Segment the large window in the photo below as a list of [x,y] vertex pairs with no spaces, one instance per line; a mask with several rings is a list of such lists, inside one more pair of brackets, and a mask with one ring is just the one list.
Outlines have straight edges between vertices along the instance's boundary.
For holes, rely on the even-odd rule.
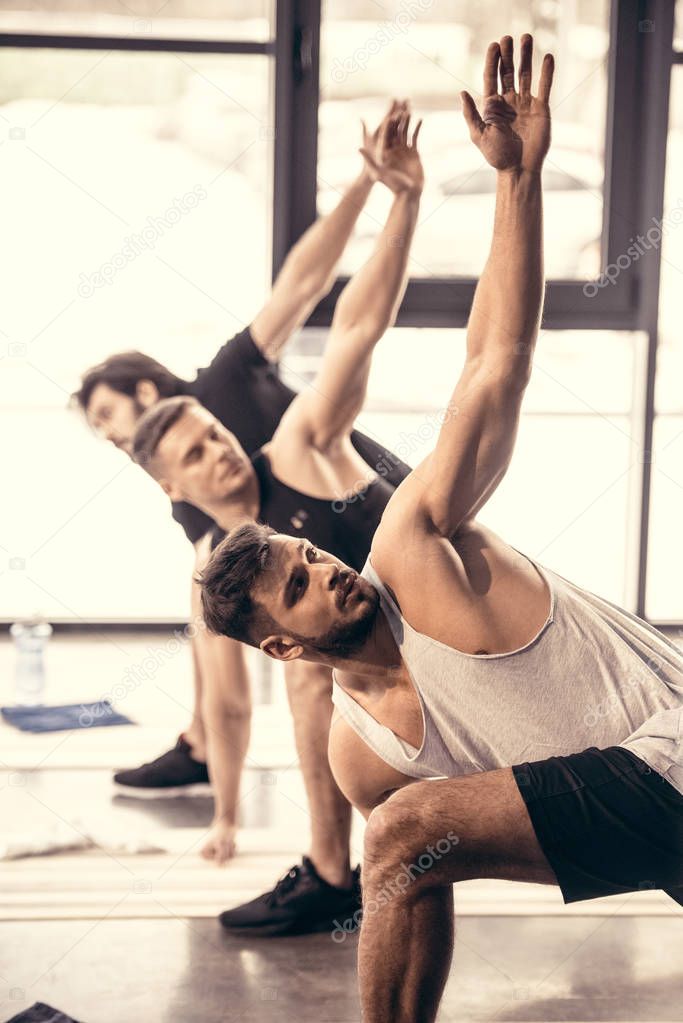
[[[547,287],[543,327],[513,465],[481,517],[514,544],[560,572],[651,619],[681,621],[677,529],[683,511],[681,374],[683,359],[678,323],[683,229],[674,224],[681,173],[681,1],[659,0],[430,2],[385,0],[139,0],[125,5],[113,0],[0,0],[0,140],[3,306],[0,322],[0,455],[7,492],[1,537],[0,619],[41,611],[53,620],[167,620],[187,614],[192,553],[158,488],[122,455],[94,438],[66,402],[84,369],[114,351],[138,347],[188,377],[254,315],[286,253],[318,213],[328,212],[359,167],[360,118],[378,119],[390,95],[409,96],[424,124],[421,139],[428,181],[398,328],[380,343],[362,425],[413,462],[425,452],[409,440],[446,398],[462,357],[466,319],[488,244],[493,208],[492,178],[466,136],[457,94],[464,88],[479,96],[483,48],[505,31],[534,30],[537,54],[554,49],[558,67],[553,96],[554,139],[545,172]],[[367,257],[388,202],[377,188],[344,258],[339,279],[284,358],[298,385],[314,370],[344,278]],[[629,256],[631,241],[668,216],[663,242]],[[668,194],[662,198],[669,94]]]

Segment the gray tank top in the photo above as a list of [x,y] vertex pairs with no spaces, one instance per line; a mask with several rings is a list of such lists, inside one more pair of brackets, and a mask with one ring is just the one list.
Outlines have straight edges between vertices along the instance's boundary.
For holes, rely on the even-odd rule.
[[362,575],[378,589],[381,605],[414,685],[422,710],[425,737],[418,750],[372,717],[334,680],[333,700],[340,713],[370,748],[395,769],[415,778],[450,777],[578,752],[587,748],[619,745],[635,753],[683,794],[683,654],[667,638],[639,618],[577,586],[528,557],[546,582],[552,599],[548,618],[536,636],[519,650],[500,654],[466,654],[417,632],[406,622],[392,597],[375,572],[368,557]]

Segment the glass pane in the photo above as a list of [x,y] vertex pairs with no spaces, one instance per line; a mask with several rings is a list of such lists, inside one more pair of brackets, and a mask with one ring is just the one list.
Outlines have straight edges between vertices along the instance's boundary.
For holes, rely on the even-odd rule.
[[683,179],[683,66],[673,66],[672,71],[664,205],[661,227],[661,264],[658,355],[656,390],[656,408],[659,413],[683,412],[683,396],[681,388],[683,377],[683,339],[681,329],[681,289],[683,282],[683,191],[680,186]]
[[[124,455],[95,440],[67,402],[83,370],[116,351],[140,348],[188,378],[209,361],[220,345],[253,318],[268,291],[271,227],[269,58],[184,55],[4,50],[0,52],[0,124],[8,128],[0,154],[2,168],[0,274],[5,283],[0,338],[0,406],[5,426],[0,436],[0,452],[8,491],[19,495],[2,520],[2,569],[14,557],[17,567],[3,576],[0,617],[41,610],[52,617],[174,618],[187,613],[190,546],[170,517],[164,496]],[[150,584],[131,586],[143,565]]]
[[272,0],[169,0],[165,3],[154,0],[89,0],[55,0],[49,3],[30,0],[0,0],[0,29],[4,31],[67,34],[121,35],[130,37],[207,38],[215,39],[265,41],[271,37]]
[[651,501],[646,609],[649,618],[656,621],[683,621],[683,595],[681,584],[683,569],[683,547],[680,541],[681,522],[683,522],[683,416],[667,416],[659,416],[655,422]]
[[673,66],[672,72],[664,206],[662,220],[659,331],[655,401],[656,408],[654,456],[653,460],[646,613],[654,620],[683,620],[683,603],[680,584],[681,560],[680,526],[683,509],[683,397],[680,390],[683,377],[683,341],[681,337],[681,289],[683,282],[683,194],[680,188],[683,170],[683,67]]
[[[524,400],[522,422],[512,462],[505,479],[478,517],[508,542],[582,586],[633,611],[630,586],[633,570],[633,528],[638,516],[638,462],[636,457],[640,428],[633,420],[632,405],[633,378],[643,361],[646,340],[642,334],[595,331],[543,331],[539,339],[532,378]],[[389,331],[379,344],[374,357],[366,407],[356,423],[414,467],[433,449],[439,429],[438,412],[447,405],[464,360],[465,330],[399,328]],[[323,351],[324,331],[307,331],[284,361],[300,379],[314,372],[314,353]]]
[[683,4],[682,0],[676,0],[675,13],[674,36],[674,49],[679,51],[683,49]]
[[[425,118],[420,140],[427,180],[411,265],[411,276],[479,275],[487,256],[493,212],[494,174],[471,143],[460,110],[459,91],[466,89],[479,98],[483,57],[488,43],[510,30],[517,39],[523,31],[533,31],[538,55],[552,48],[557,60],[553,97],[553,145],[545,167],[546,274],[554,278],[594,277],[599,272],[606,98],[606,60],[609,38],[607,1],[536,4],[532,11],[518,0],[490,0],[476,5],[457,2],[407,4],[394,0],[379,5],[371,0],[327,0],[323,5],[318,200],[321,211],[328,212],[360,166],[360,117],[370,124],[381,119],[389,96],[411,97],[416,115]],[[388,211],[389,193],[375,189],[344,259],[347,273],[369,256],[373,241]]]

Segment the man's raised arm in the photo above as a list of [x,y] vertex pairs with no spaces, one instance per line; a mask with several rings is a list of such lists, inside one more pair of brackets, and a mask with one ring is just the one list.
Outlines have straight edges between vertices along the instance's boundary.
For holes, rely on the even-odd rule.
[[[483,120],[468,92],[462,94],[464,114],[474,143],[497,172],[496,212],[490,255],[478,285],[468,323],[466,360],[442,427],[436,448],[404,485],[406,495],[418,499],[421,510],[438,533],[449,538],[484,505],[504,475],[512,456],[524,391],[529,379],[542,306],[543,286],[541,167],[550,142],[550,114],[548,102],[553,72],[553,57],[547,54],[543,61],[537,97],[531,96],[532,38],[526,34],[521,41],[519,91],[515,91],[512,39],[508,36],[489,47],[485,62]],[[503,88],[497,92],[498,70]]]
[[362,151],[372,175],[387,185],[395,196],[386,224],[378,237],[372,256],[353,276],[338,299],[320,370],[312,386],[298,395],[283,418],[278,433],[287,434],[294,430],[304,435],[307,443],[323,452],[351,431],[354,421],[364,402],[373,349],[381,337],[394,322],[406,286],[409,252],[417,220],[423,183],[423,169],[416,146],[420,123],[409,139],[410,114],[407,108],[398,111],[393,120],[384,125],[379,151],[374,155],[366,149]]
[[[252,335],[257,346],[268,360],[277,361],[282,348],[296,329],[304,323],[317,304],[331,288],[336,276],[336,267],[373,186],[373,176],[365,162],[362,171],[349,187],[335,208],[327,215],[316,220],[290,250],[278,275],[266,304],[250,325]],[[363,143],[365,148],[376,152],[383,125],[403,105],[394,100],[381,124],[370,134],[363,123]]]

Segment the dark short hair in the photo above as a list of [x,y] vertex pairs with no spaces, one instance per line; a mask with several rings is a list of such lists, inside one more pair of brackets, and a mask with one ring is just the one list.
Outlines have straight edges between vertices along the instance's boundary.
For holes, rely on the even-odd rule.
[[159,444],[170,428],[190,409],[202,407],[198,400],[188,394],[164,399],[151,406],[138,420],[132,443],[132,459],[154,476],[158,475],[155,458]]
[[96,386],[101,383],[106,384],[114,390],[131,397],[135,396],[137,385],[142,380],[149,380],[155,384],[161,398],[170,397],[184,393],[188,384],[155,359],[138,351],[131,350],[112,355],[99,364],[87,370],[82,376],[80,388],[71,395],[71,402],[86,411]]
[[203,571],[196,577],[201,587],[201,599],[204,621],[210,631],[258,647],[262,639],[280,627],[253,597],[253,589],[258,579],[268,567],[270,552],[270,538],[277,533],[271,527],[254,522],[240,526],[227,535],[215,549]]

